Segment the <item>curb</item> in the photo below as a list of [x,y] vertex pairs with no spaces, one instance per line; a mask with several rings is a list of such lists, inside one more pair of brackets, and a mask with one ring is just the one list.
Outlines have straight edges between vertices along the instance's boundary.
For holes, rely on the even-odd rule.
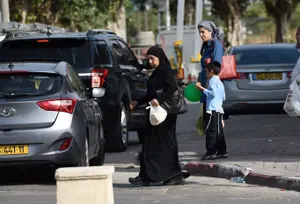
[[188,171],[193,175],[201,175],[211,177],[215,177],[229,179],[233,177],[242,177],[245,179],[245,183],[270,187],[283,189],[288,190],[300,191],[300,178],[279,176],[273,176],[262,174],[256,173],[249,169],[241,166],[230,166],[222,164],[211,163],[189,162],[184,165],[184,169]]

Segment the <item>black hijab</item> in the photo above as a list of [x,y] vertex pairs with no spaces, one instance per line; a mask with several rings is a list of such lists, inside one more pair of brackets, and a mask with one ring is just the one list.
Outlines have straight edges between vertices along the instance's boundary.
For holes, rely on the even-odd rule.
[[157,45],[150,47],[147,52],[147,55],[152,55],[158,58],[159,60],[159,65],[158,69],[159,68],[163,67],[167,65],[167,66],[171,66],[171,64],[169,60],[165,54],[162,48],[161,48]]

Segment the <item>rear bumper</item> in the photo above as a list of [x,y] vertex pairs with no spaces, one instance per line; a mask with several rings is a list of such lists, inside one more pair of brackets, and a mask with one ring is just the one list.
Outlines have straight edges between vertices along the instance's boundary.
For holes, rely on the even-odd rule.
[[272,90],[242,90],[237,87],[236,83],[233,79],[232,81],[224,81],[225,90],[226,94],[226,99],[223,104],[224,110],[228,112],[237,111],[251,106],[255,107],[269,105],[278,105],[280,106],[284,104],[288,91],[288,89]]
[[[28,145],[29,154],[9,155],[0,155],[0,166],[12,166],[14,165],[25,166],[37,164],[38,165],[43,165],[47,164],[60,166],[78,164],[81,158],[82,152],[81,153],[84,138],[81,136],[85,134],[85,129],[78,124],[73,124],[70,119],[69,115],[60,113],[60,117],[58,117],[56,121],[52,126],[47,128],[33,129],[24,129],[8,131],[0,131],[0,145]],[[58,150],[60,146],[66,138],[72,138],[72,141],[68,149],[61,151]]]

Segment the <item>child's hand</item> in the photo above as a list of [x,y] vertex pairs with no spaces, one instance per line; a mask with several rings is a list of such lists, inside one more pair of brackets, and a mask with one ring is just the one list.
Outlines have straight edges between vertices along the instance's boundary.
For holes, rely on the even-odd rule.
[[201,83],[199,82],[196,83],[196,88],[202,91],[206,88],[202,87]]

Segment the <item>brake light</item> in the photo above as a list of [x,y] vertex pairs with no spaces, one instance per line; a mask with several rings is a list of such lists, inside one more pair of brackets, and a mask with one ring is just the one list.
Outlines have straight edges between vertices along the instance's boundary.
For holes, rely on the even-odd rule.
[[37,40],[38,43],[45,43],[50,41],[48,40],[45,39],[41,40]]
[[237,73],[237,78],[240,79],[247,79],[247,74],[245,73]]
[[69,138],[65,139],[61,145],[60,144],[59,151],[63,151],[68,149],[72,141],[72,138]]
[[47,111],[55,111],[64,112],[72,114],[74,110],[76,103],[78,99],[55,99],[51,100],[46,100],[37,102],[38,105],[43,109]]
[[291,78],[292,74],[292,72],[288,72],[287,74],[287,78]]
[[108,70],[107,69],[99,68],[94,68],[92,71],[91,83],[91,87],[94,88],[102,87],[108,74]]

